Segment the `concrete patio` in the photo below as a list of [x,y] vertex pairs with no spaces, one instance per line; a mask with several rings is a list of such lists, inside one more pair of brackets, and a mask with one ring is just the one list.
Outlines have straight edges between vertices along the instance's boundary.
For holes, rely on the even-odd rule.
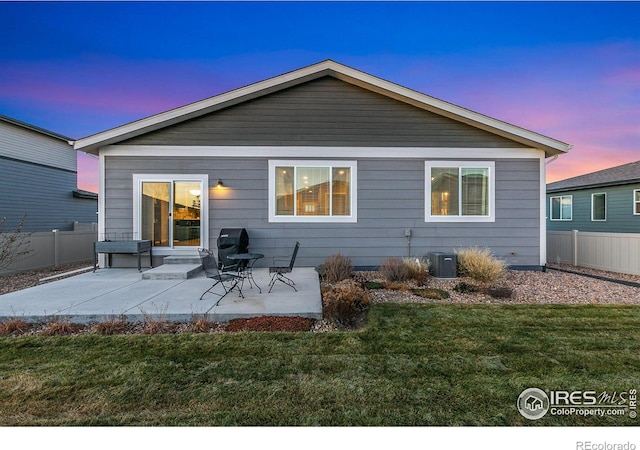
[[[318,274],[313,268],[295,268],[290,277],[296,282],[297,292],[280,282],[276,283],[271,293],[267,293],[270,277],[266,268],[254,270],[254,279],[262,289],[262,293],[255,287],[251,288],[248,282],[244,282],[243,293],[246,298],[241,298],[236,290],[226,295],[216,307],[219,296],[208,292],[201,301],[200,295],[214,283],[201,272],[188,279],[145,279],[137,269],[118,269],[106,268],[56,281],[0,296],[0,321],[17,318],[32,322],[56,320],[78,323],[98,322],[123,318],[129,321],[160,320],[179,322],[189,322],[195,317],[207,316],[207,320],[225,322],[232,319],[271,315],[308,317],[322,319],[322,308]],[[222,287],[218,284],[213,292],[223,293]]]

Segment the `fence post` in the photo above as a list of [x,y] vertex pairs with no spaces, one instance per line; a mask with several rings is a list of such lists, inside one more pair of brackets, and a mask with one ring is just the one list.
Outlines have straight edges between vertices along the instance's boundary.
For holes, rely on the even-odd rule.
[[54,268],[57,268],[59,264],[60,251],[59,242],[59,230],[57,229],[52,230],[52,231],[54,239]]
[[578,266],[578,235],[579,231],[577,230],[572,230],[572,248],[573,252],[572,259],[572,265],[574,266]]

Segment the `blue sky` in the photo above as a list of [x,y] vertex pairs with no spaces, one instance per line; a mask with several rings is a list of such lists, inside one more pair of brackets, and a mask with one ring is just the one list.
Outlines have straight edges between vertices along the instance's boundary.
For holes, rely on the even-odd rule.
[[[549,182],[640,159],[640,2],[332,2],[67,2],[0,2],[0,113],[75,138],[79,138],[326,59],[330,59],[433,96],[572,144],[574,149],[549,166]],[[92,190],[97,187],[97,161],[79,156],[79,187]]]

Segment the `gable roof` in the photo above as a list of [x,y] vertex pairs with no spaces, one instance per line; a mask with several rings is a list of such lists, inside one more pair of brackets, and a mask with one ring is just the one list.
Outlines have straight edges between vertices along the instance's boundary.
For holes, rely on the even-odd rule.
[[556,182],[547,185],[547,193],[569,190],[574,190],[607,186],[640,183],[640,160],[630,163],[602,170]]
[[222,109],[284,89],[326,76],[331,76],[343,81],[417,107],[458,121],[507,138],[527,146],[544,150],[547,157],[564,153],[570,150],[571,146],[565,143],[435,98],[368,74],[330,60],[326,60],[319,63],[199,101],[114,128],[76,141],[75,146],[76,150],[97,154],[99,147],[112,144]]
[[46,136],[51,137],[55,139],[61,140],[69,144],[73,144],[73,139],[33,125],[18,120],[4,115],[0,115],[0,121],[32,131],[39,133]]

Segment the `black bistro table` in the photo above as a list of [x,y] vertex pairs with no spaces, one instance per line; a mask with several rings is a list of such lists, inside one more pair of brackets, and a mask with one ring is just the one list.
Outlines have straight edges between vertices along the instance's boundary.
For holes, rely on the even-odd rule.
[[150,265],[153,268],[152,259],[152,246],[150,240],[121,240],[117,241],[100,241],[94,242],[94,272],[96,271],[99,253],[108,253],[108,266],[111,267],[112,261],[112,254],[137,254],[137,261],[138,269],[141,273],[141,254],[149,251]]
[[264,255],[259,253],[239,253],[237,254],[228,255],[227,258],[238,261],[238,272],[240,276],[244,279],[248,279],[251,287],[254,285],[258,288],[260,294],[261,293],[261,289],[254,279],[252,271],[253,267],[257,260],[264,258]]

